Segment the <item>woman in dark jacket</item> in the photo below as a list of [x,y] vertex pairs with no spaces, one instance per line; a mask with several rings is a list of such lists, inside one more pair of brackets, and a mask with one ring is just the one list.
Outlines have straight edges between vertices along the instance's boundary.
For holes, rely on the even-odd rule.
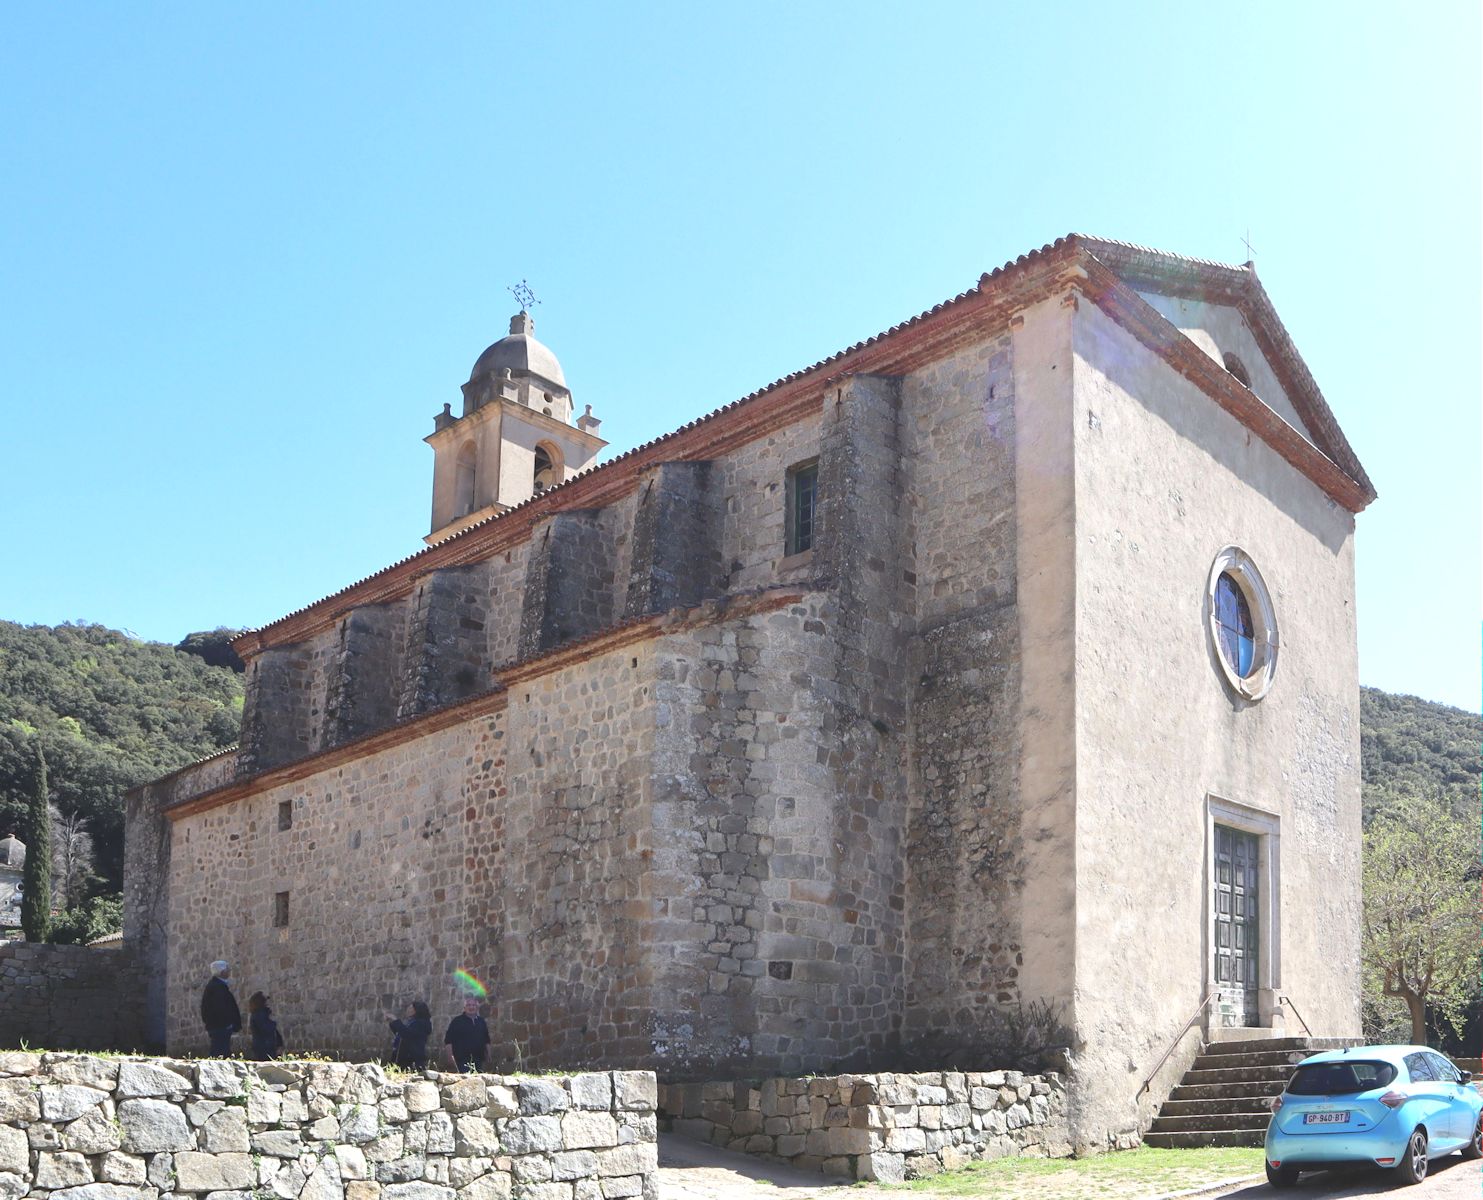
[[427,1063],[427,1042],[432,1033],[430,1009],[425,1002],[417,1001],[406,1004],[401,1020],[389,1012],[383,1012],[393,1034],[392,1062],[395,1066],[420,1070],[425,1070]]
[[249,999],[249,1029],[252,1043],[251,1058],[258,1061],[267,1061],[275,1058],[283,1045],[283,1039],[273,1018],[264,993],[257,991]]

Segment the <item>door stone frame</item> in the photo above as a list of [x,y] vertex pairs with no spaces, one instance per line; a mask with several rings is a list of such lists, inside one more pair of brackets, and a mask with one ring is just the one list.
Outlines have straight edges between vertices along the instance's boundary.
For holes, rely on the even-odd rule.
[[[1281,815],[1275,811],[1236,801],[1212,792],[1206,795],[1205,813],[1203,890],[1204,932],[1203,994],[1210,997],[1217,989],[1214,977],[1215,917],[1214,895],[1215,873],[1215,825],[1221,825],[1257,836],[1259,869],[1258,904],[1257,1006],[1260,1026],[1280,1033],[1285,1018],[1278,1000],[1281,987],[1280,855]],[[1207,1036],[1223,1027],[1217,1001],[1206,1007],[1204,1017]]]

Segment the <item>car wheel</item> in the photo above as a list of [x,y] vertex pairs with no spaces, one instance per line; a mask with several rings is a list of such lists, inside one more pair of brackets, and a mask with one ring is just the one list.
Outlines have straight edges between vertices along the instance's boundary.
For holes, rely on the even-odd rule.
[[1483,1112],[1475,1122],[1473,1135],[1471,1141],[1461,1149],[1461,1155],[1464,1159],[1475,1160],[1483,1157]]
[[1295,1186],[1299,1178],[1299,1169],[1291,1166],[1274,1167],[1268,1162],[1265,1167],[1268,1183],[1274,1189],[1285,1189]]
[[1407,1144],[1405,1152],[1395,1168],[1402,1181],[1409,1184],[1417,1184],[1424,1180],[1428,1172],[1427,1137],[1425,1130],[1419,1127],[1413,1131]]

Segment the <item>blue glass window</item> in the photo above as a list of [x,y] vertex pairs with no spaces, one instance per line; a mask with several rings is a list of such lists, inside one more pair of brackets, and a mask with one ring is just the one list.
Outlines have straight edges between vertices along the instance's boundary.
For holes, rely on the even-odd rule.
[[1220,652],[1228,665],[1242,680],[1251,674],[1255,655],[1254,629],[1249,605],[1244,592],[1229,573],[1222,573],[1218,580],[1215,595],[1216,622],[1218,627]]

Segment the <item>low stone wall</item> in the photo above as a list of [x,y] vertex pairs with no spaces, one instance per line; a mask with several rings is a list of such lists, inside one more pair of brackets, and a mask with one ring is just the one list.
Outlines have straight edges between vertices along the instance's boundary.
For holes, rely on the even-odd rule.
[[0,1200],[156,1200],[199,1196],[219,1200],[656,1200],[656,1078],[648,1072],[604,1072],[533,1078],[389,1073],[373,1064],[112,1058],[54,1053],[0,1052]]
[[892,1181],[921,1177],[974,1160],[1019,1155],[1062,1157],[1071,1155],[1065,1118],[1065,1089],[1058,1074],[1029,1076],[1014,1071],[860,1075],[666,1085],[659,1087],[659,1118],[663,1128],[721,1146],[850,1179]]
[[10,942],[0,943],[0,1048],[17,1048],[24,1044],[68,1049],[119,1050],[142,1049],[144,1042],[145,977],[132,948],[99,949],[82,946]]

